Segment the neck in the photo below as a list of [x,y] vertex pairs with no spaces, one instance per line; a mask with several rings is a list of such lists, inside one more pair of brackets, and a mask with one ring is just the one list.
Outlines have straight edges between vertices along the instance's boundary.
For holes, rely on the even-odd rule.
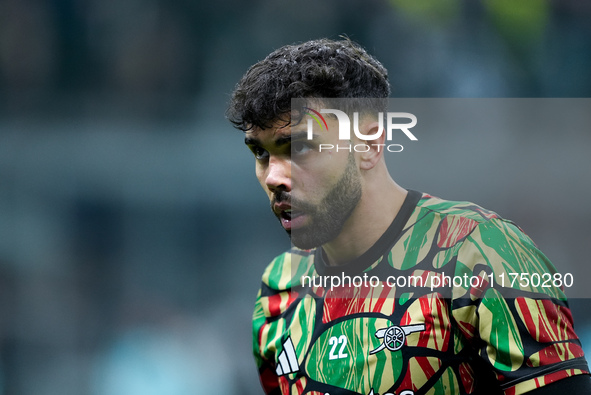
[[387,173],[385,179],[381,177],[381,182],[368,183],[357,206],[345,224],[339,236],[322,246],[328,260],[327,265],[338,266],[359,257],[373,246],[389,227],[400,210],[408,192],[396,183]]

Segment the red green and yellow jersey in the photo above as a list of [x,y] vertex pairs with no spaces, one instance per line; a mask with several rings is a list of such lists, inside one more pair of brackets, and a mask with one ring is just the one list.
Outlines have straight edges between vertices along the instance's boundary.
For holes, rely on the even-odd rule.
[[254,353],[264,391],[271,394],[351,395],[484,394],[488,393],[521,394],[573,375],[588,374],[588,369],[580,343],[573,329],[572,318],[556,270],[530,239],[513,223],[472,203],[448,201],[410,190],[401,209],[385,234],[361,257],[338,267],[326,266],[321,248],[307,251],[293,249],[277,257],[266,269],[253,316]]

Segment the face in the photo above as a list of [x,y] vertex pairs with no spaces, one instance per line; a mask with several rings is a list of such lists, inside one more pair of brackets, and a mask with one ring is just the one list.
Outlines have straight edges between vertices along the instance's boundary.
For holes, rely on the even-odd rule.
[[[247,132],[245,142],[255,157],[257,178],[269,197],[271,208],[283,227],[290,234],[293,245],[305,249],[317,247],[332,240],[340,234],[345,223],[360,200],[362,191],[360,174],[353,154],[345,150],[319,152],[319,144],[338,144],[336,133],[314,133],[313,140],[307,140],[305,120],[298,125],[255,130]],[[338,131],[337,120],[327,120],[329,130]]]

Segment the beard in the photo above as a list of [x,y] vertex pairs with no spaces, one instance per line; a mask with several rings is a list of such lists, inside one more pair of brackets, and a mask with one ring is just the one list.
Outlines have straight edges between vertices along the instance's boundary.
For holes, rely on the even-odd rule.
[[361,199],[362,191],[360,176],[357,170],[354,154],[350,153],[348,158],[347,166],[342,176],[326,195],[319,204],[310,204],[299,200],[293,196],[290,196],[292,205],[309,216],[310,220],[308,225],[290,232],[291,241],[293,245],[301,249],[310,249],[318,247],[336,238],[341,232],[347,220]]

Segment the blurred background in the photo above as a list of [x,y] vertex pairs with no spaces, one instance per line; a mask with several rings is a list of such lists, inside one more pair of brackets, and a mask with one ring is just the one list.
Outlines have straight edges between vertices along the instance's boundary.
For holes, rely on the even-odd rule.
[[[244,148],[242,135],[225,120],[224,113],[232,88],[249,66],[284,44],[345,34],[368,49],[389,69],[394,97],[490,98],[580,98],[591,97],[591,2],[576,0],[438,0],[215,1],[165,0],[0,0],[0,395],[42,395],[261,394],[251,351],[250,315],[264,266],[290,244],[270,212],[265,196],[256,182],[251,154]],[[591,131],[581,128],[572,130],[558,122],[555,129],[541,134],[534,128],[478,132],[419,137],[420,142],[394,159],[392,172],[401,185],[451,199],[472,200],[518,222],[560,269],[589,266],[590,170]],[[589,300],[572,300],[577,329],[591,355]]]

